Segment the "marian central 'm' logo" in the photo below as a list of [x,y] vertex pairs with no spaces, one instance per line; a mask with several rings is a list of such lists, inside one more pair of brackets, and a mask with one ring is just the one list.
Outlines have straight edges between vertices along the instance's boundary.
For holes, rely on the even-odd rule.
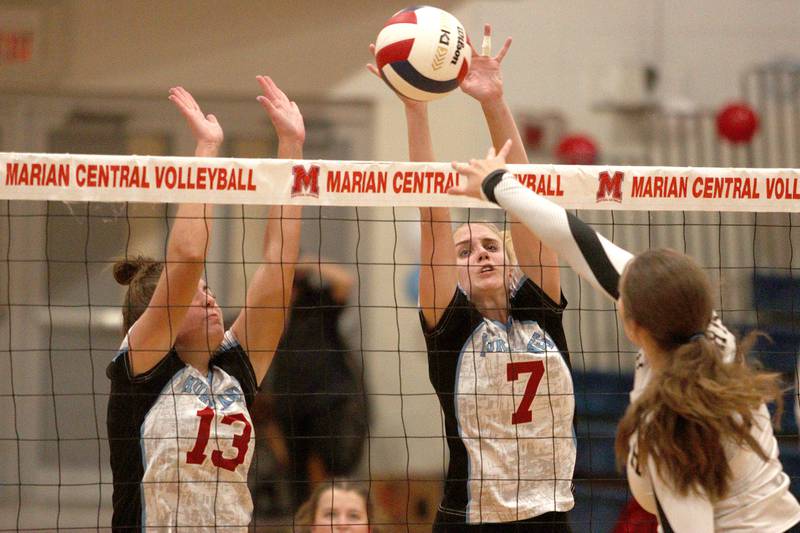
[[319,192],[318,179],[320,167],[316,165],[311,165],[308,170],[302,165],[295,165],[292,167],[293,181],[291,192],[291,197],[302,196],[306,196],[319,197]]
[[607,171],[602,171],[598,177],[598,187],[596,197],[596,202],[609,201],[622,202],[622,183],[624,179],[624,173],[620,171],[614,171],[613,176]]

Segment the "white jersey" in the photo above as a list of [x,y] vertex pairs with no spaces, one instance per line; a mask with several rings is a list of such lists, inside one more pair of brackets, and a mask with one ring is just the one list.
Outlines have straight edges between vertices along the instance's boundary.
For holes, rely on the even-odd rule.
[[[726,445],[726,453],[733,475],[728,495],[723,499],[712,503],[705,497],[695,494],[680,496],[656,472],[651,460],[646,467],[638,464],[635,446],[636,434],[631,436],[631,449],[627,466],[628,479],[632,494],[644,509],[658,516],[660,532],[687,531],[700,533],[723,532],[781,533],[800,521],[800,506],[789,491],[789,477],[784,473],[778,457],[778,445],[773,433],[767,406],[762,405],[755,418],[756,424],[751,433],[770,459],[766,462],[748,447]],[[726,328],[715,313],[707,332],[720,348],[727,363],[735,358],[736,345],[734,335]],[[644,352],[638,354],[631,401],[637,399],[650,380],[651,370]]]
[[130,377],[126,342],[122,347],[119,355],[109,367],[109,374],[112,379],[112,396],[109,403],[109,435],[111,442],[115,487],[114,504],[114,527],[137,526],[166,531],[195,531],[199,528],[225,527],[226,531],[247,531],[253,508],[247,477],[253,453],[253,428],[247,405],[255,390],[254,376],[248,360],[232,333],[228,331],[220,351],[212,358],[207,376],[182,362],[173,349],[153,370],[140,376]]
[[428,348],[429,373],[444,413],[450,458],[441,511],[450,515],[450,520],[471,524],[509,522],[526,519],[550,512],[565,512],[574,506],[571,489],[576,453],[572,422],[574,410],[573,384],[567,362],[561,315],[565,302],[556,305],[526,277],[510,298],[510,316],[506,324],[484,318],[459,287],[436,328],[424,331]]

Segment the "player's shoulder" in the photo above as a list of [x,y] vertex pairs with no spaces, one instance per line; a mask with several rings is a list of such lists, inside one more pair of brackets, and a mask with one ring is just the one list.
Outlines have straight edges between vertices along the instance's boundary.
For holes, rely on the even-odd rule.
[[517,309],[524,308],[533,308],[559,313],[566,307],[567,302],[562,293],[559,302],[554,301],[550,296],[546,294],[542,288],[534,282],[525,274],[519,274],[521,275],[512,280],[509,293],[509,299],[512,308]]

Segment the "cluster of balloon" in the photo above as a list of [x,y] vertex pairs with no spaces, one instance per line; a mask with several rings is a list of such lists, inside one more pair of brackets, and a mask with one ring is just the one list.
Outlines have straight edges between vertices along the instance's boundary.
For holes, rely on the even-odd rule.
[[598,152],[597,146],[594,140],[589,136],[582,134],[572,134],[564,137],[560,140],[556,148],[555,155],[559,163],[577,165],[590,165],[597,162]]
[[751,141],[758,129],[759,123],[758,115],[747,103],[741,102],[733,102],[723,107],[716,116],[717,133],[723,138],[735,144],[745,144]]

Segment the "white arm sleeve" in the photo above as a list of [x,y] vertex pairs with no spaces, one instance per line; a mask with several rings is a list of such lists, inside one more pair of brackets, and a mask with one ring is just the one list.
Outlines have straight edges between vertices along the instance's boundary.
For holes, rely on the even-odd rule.
[[618,287],[621,274],[625,266],[633,257],[631,253],[617,246],[599,234],[586,224],[556,204],[521,185],[510,173],[506,173],[493,190],[495,201],[537,235],[544,245],[552,249],[570,265],[578,274],[611,299],[617,300],[619,296]]
[[[500,180],[496,181],[491,192],[495,201],[535,233],[544,244],[553,250],[562,258],[582,277],[608,297],[616,301],[619,297],[619,279],[626,265],[634,257],[631,253],[617,246],[596,232],[588,225],[556,204],[521,185],[511,173],[506,172]],[[733,360],[736,349],[735,337],[722,323],[715,311],[707,331],[707,336],[719,346],[726,361]],[[641,357],[637,361],[637,368],[643,361]]]

